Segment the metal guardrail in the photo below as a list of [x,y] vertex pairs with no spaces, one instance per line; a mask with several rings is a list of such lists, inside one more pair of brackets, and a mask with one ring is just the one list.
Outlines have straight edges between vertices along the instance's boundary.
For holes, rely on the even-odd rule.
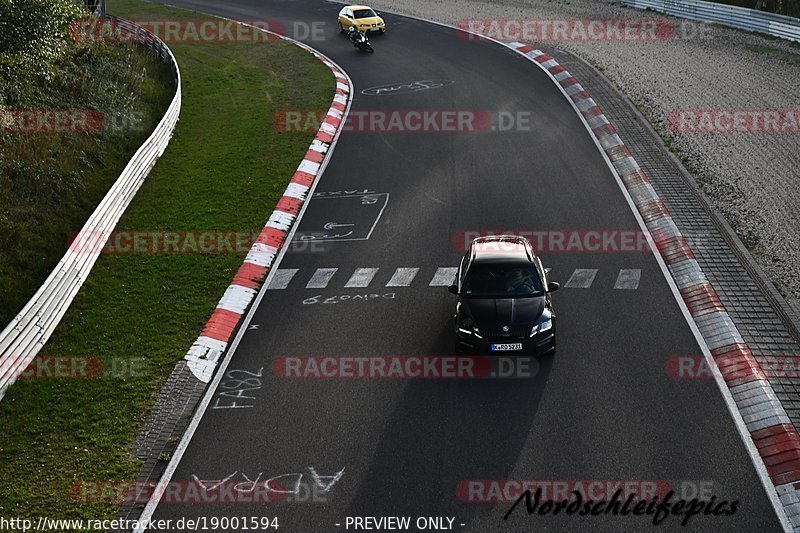
[[640,9],[650,9],[683,18],[700,21],[718,23],[745,30],[758,32],[793,41],[800,42],[800,19],[757,10],[721,4],[699,0],[621,0],[623,4]]
[[40,288],[19,313],[0,334],[0,400],[4,395],[6,390],[27,367],[50,337],[92,269],[101,251],[105,239],[98,240],[94,237],[109,235],[114,228],[157,160],[163,153],[170,140],[179,117],[181,105],[181,80],[178,65],[172,53],[167,46],[150,32],[130,22],[114,17],[109,17],[118,31],[135,37],[137,41],[151,49],[168,63],[173,74],[176,90],[173,99],[163,117],[147,140],[141,145],[85,224],[79,235],[90,237],[84,245],[75,245],[80,240],[74,242]]

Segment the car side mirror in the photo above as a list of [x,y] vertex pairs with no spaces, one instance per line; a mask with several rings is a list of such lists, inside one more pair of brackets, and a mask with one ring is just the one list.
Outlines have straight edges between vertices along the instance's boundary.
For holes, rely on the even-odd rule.
[[458,288],[456,284],[453,284],[448,287],[449,292],[453,294],[458,294]]
[[549,282],[547,288],[548,292],[553,292],[557,291],[560,287],[560,284],[556,282]]

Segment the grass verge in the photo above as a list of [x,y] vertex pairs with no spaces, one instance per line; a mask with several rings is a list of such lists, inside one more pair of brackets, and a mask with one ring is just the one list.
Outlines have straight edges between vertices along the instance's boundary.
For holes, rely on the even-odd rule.
[[[117,178],[133,154],[150,134],[172,99],[174,92],[171,72],[160,58],[144,47],[134,44],[85,43],[73,41],[65,36],[53,37],[35,21],[11,21],[18,26],[14,32],[0,25],[0,111],[5,110],[0,117],[0,301],[0,330],[13,318],[36,291],[63,255],[69,232],[82,225]],[[70,110],[92,110],[105,117],[107,128],[91,132],[71,131],[60,133],[31,132],[14,120],[20,110]],[[31,45],[32,50],[13,51],[29,44],[22,38],[16,47],[8,44],[8,39],[26,30],[41,30],[56,51],[49,55],[41,51],[48,43]],[[43,9],[42,17],[48,19],[74,12],[75,6],[54,5]],[[46,0],[36,0],[24,6],[15,6],[17,13],[41,8]]]
[[[70,494],[70,487],[79,480],[133,480],[141,463],[131,455],[131,445],[165,378],[195,339],[242,260],[244,253],[103,254],[42,355],[97,357],[107,370],[97,379],[19,379],[0,404],[0,516],[85,518],[98,519],[114,517],[117,505],[79,504]],[[328,110],[335,83],[328,69],[306,52],[287,42],[253,43],[169,43],[181,67],[184,99],[180,121],[170,145],[127,210],[117,229],[134,231],[183,230],[227,230],[257,232],[263,226],[315,133],[279,133],[273,126],[273,113],[285,109]],[[204,15],[137,0],[110,0],[109,12],[132,20],[205,19]],[[125,371],[135,360],[137,372]],[[121,376],[107,371],[115,365]]]

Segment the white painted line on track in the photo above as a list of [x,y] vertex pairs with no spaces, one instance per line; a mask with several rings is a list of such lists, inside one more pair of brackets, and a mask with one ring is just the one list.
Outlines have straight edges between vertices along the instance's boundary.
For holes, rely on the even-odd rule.
[[595,278],[598,271],[597,269],[575,269],[571,276],[565,285],[565,288],[576,288],[585,289],[590,288]]
[[[369,287],[381,267],[357,267],[349,279],[344,283],[343,288],[362,288]],[[567,288],[580,288],[584,289],[595,288],[594,282],[599,269],[574,269],[572,274],[563,286]],[[385,287],[411,287],[418,277],[421,267],[397,267]],[[323,289],[335,286],[342,286],[342,282],[332,284],[332,279],[338,268],[317,268],[305,288],[310,289]],[[619,271],[613,289],[637,290],[639,286],[641,277],[641,269],[623,269]],[[298,278],[297,274],[300,269],[277,269],[267,290],[281,290],[288,289],[293,281]],[[438,267],[428,286],[432,287],[449,285],[452,281],[458,267]],[[548,266],[545,270],[548,277],[553,270]]]
[[392,277],[386,285],[386,287],[401,287],[410,286],[420,269],[418,268],[397,268]]
[[634,290],[638,288],[641,276],[641,269],[621,269],[614,285],[614,289]]
[[378,268],[357,268],[345,285],[345,288],[361,288],[368,287],[372,280],[379,270]]
[[270,290],[282,290],[287,288],[292,279],[299,270],[295,268],[293,269],[278,269],[267,288]]
[[439,267],[434,276],[430,282],[428,286],[448,286],[452,284],[454,280],[455,275],[457,271],[457,267]]
[[326,288],[332,277],[337,272],[338,268],[318,268],[307,284],[306,288],[322,289]]

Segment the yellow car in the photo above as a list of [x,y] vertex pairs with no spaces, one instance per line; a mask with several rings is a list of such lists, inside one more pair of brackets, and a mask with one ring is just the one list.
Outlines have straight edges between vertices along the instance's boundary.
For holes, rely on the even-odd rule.
[[339,12],[338,19],[338,25],[341,33],[347,31],[351,26],[355,26],[359,30],[365,32],[376,32],[385,33],[386,29],[384,20],[370,7],[362,5],[350,5],[345,7]]

